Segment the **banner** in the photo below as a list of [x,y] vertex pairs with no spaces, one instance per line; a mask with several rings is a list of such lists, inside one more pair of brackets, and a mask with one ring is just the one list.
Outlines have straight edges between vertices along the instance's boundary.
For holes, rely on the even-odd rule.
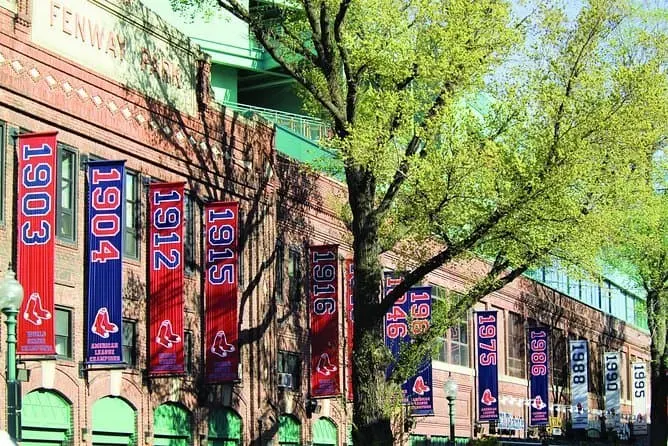
[[[429,329],[431,321],[431,286],[413,287],[400,298],[386,314],[385,319],[385,340],[394,357],[398,359],[401,345],[411,343],[411,334],[421,334]],[[409,406],[411,415],[416,416],[433,415],[433,385],[431,356],[427,356],[418,366],[416,374],[407,379],[402,385],[403,404]],[[391,273],[386,273],[384,287],[385,295],[389,294],[393,288],[403,279]],[[390,366],[387,371],[388,377],[392,372],[394,367]],[[407,326],[410,321],[411,327]]]
[[648,431],[647,426],[648,420],[647,397],[647,388],[648,388],[646,362],[634,362],[631,369],[632,375],[632,407],[634,420],[633,429],[633,435],[647,435]]
[[205,247],[205,346],[206,382],[217,383],[235,381],[239,379],[238,371],[240,358],[238,340],[238,312],[237,305],[238,283],[237,271],[238,267],[238,202],[214,202],[204,205],[206,238]]
[[89,161],[88,166],[88,266],[87,317],[88,337],[86,362],[92,364],[118,364],[123,362],[122,351],[122,269],[123,237],[125,225],[124,216],[125,201],[124,186],[125,172],[124,165],[125,161]]
[[495,421],[499,419],[498,388],[498,372],[497,315],[497,311],[480,311],[475,313],[477,341],[478,393],[478,421]]
[[545,327],[534,327],[529,329],[529,349],[530,371],[530,426],[544,426],[548,425],[549,419],[549,389],[548,385],[549,381],[548,376],[549,369],[548,364],[548,359],[549,329]]
[[353,311],[354,299],[353,293],[354,289],[354,261],[348,258],[344,263],[344,270],[346,290],[345,305],[346,335],[347,366],[346,373],[347,397],[349,401],[353,400],[354,393],[353,384],[353,367],[354,323]]
[[621,364],[619,352],[604,352],[603,367],[604,398],[606,413],[606,418],[607,424],[614,426],[618,426],[620,422],[621,386]]
[[23,287],[25,296],[20,309],[18,321],[17,355],[55,355],[54,307],[56,212],[56,171],[56,132],[19,135],[18,141],[17,230],[17,279]]
[[323,246],[310,246],[308,252],[310,267],[309,275],[310,299],[309,311],[310,315],[311,369],[310,375],[311,379],[310,392],[312,397],[325,397],[334,396],[340,394],[339,370],[338,291],[339,285],[338,262],[338,245],[325,245]]
[[184,183],[154,183],[149,185],[149,241],[148,245],[149,269],[149,367],[151,375],[184,373],[183,321],[184,317],[184,298],[183,227]]
[[588,349],[586,340],[569,340],[569,351],[571,378],[572,424],[572,429],[587,429],[588,425]]

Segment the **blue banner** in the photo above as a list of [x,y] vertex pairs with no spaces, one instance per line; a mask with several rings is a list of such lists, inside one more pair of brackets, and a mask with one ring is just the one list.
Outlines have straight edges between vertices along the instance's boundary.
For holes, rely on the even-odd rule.
[[474,313],[475,317],[477,340],[478,396],[478,421],[496,421],[499,419],[498,388],[498,370],[497,315],[497,311],[481,311]]
[[[431,287],[414,287],[401,297],[387,313],[385,319],[385,339],[386,345],[391,351],[394,357],[397,358],[402,344],[411,342],[411,334],[420,334],[429,329],[431,320]],[[433,415],[432,365],[430,354],[419,365],[416,374],[408,379],[402,385],[403,403],[410,406],[411,415],[418,416]],[[384,283],[385,296],[403,279],[390,273],[386,273]],[[394,368],[391,364],[387,371],[387,377],[391,375]]]
[[548,383],[548,361],[549,329],[545,327],[534,327],[529,329],[529,334],[528,341],[529,345],[530,385],[530,426],[544,426],[548,425],[549,418],[548,403],[549,394]]
[[87,351],[86,362],[90,364],[118,364],[123,362],[122,351],[122,268],[123,238],[125,225],[124,218],[125,196],[124,191],[125,161],[89,161],[88,166],[88,276],[87,299]]

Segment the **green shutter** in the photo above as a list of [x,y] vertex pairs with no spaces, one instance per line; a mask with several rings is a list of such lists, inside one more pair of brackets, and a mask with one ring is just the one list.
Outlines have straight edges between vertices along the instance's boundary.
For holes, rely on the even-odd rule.
[[242,434],[242,422],[241,417],[231,410],[227,409],[215,409],[210,412],[208,426],[208,439],[216,444],[227,445],[234,445],[241,444]]
[[336,424],[326,418],[319,418],[313,425],[313,441],[314,445],[338,445],[338,437]]
[[64,444],[72,435],[71,404],[54,392],[42,389],[29,392],[23,399],[22,406],[21,426],[23,439],[22,444],[41,444],[48,442],[55,444]]
[[166,403],[159,406],[155,409],[153,426],[154,434],[154,446],[187,446],[190,442],[191,429],[190,414],[188,410],[179,405],[171,403]]
[[129,445],[131,446],[136,444],[136,410],[121,398],[115,397],[105,397],[96,401],[93,406],[92,427],[92,435],[93,445],[98,444],[108,444]]
[[279,444],[292,445],[299,445],[301,441],[301,426],[298,420],[289,415],[281,415],[279,422]]

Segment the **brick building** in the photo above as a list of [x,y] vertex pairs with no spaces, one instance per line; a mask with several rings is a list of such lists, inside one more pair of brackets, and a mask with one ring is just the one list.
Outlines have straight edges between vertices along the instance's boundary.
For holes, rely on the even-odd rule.
[[[23,383],[23,444],[307,444],[343,444],[348,441],[349,409],[342,398],[319,399],[312,413],[307,413],[309,376],[308,309],[303,285],[306,245],[339,243],[342,257],[350,258],[349,234],[337,217],[337,203],[346,198],[343,186],[338,180],[315,174],[276,149],[276,126],[259,117],[233,112],[212,100],[210,57],[184,35],[137,2],[105,0],[0,0],[0,265],[13,261],[16,249],[16,145],[19,132],[58,131],[58,148],[56,278],[56,357],[20,357],[20,367],[30,370],[29,380]],[[525,421],[527,393],[525,327],[537,321],[556,328],[552,364],[562,364],[566,358],[564,343],[568,336],[590,339],[593,357],[608,348],[622,351],[624,411],[629,414],[629,364],[632,358],[647,359],[649,338],[636,302],[642,300],[607,281],[595,284],[577,281],[578,294],[550,279],[557,269],[522,278],[475,306],[500,310],[499,348],[501,411]],[[85,316],[86,164],[89,159],[127,160],[123,269],[123,352],[127,367],[120,369],[84,365]],[[147,214],[147,185],[151,181],[186,181],[185,232],[185,376],[149,377],[147,373]],[[218,198],[240,202],[239,314],[241,358],[240,383],[211,386],[203,382],[202,311],[202,205]],[[456,402],[457,437],[474,436],[475,412],[472,322],[470,317],[444,335],[442,347],[434,359],[435,416],[418,419],[411,440],[439,444],[447,434],[448,423],[443,384],[451,372],[461,386]],[[472,262],[453,269],[436,271],[426,280],[436,287],[435,297],[464,289],[485,266],[483,262]],[[562,404],[568,403],[560,378],[564,372],[553,366],[554,389]],[[624,317],[612,309],[613,290],[624,298]],[[601,407],[594,379],[589,393],[594,407]],[[292,375],[291,384],[279,383],[279,374]],[[511,435],[526,435],[525,429],[516,429]],[[4,390],[0,392],[0,404],[6,405]]]

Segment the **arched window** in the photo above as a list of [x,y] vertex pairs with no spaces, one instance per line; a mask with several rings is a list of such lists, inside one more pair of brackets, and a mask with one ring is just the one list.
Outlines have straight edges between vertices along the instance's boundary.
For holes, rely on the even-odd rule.
[[241,417],[237,413],[230,409],[223,408],[221,409],[215,409],[210,412],[208,424],[208,445],[213,446],[240,446],[242,443],[242,434],[243,430]]
[[338,433],[336,424],[327,418],[319,418],[313,425],[313,442],[314,446],[334,446],[338,445]]
[[178,404],[172,403],[164,403],[157,407],[154,412],[154,420],[153,424],[154,438],[154,446],[188,446],[191,442],[191,419],[190,412],[184,407]]
[[299,446],[301,443],[301,424],[296,418],[290,415],[281,415],[279,421],[279,445],[292,446]]
[[22,414],[21,419],[22,445],[34,445],[49,444],[55,446],[59,445],[72,444],[72,412],[71,403],[56,392],[44,389],[38,389],[27,394],[22,401]]
[[94,403],[92,411],[92,441],[93,445],[123,445],[134,446],[137,444],[136,425],[136,410],[123,398],[107,396],[100,399]]

